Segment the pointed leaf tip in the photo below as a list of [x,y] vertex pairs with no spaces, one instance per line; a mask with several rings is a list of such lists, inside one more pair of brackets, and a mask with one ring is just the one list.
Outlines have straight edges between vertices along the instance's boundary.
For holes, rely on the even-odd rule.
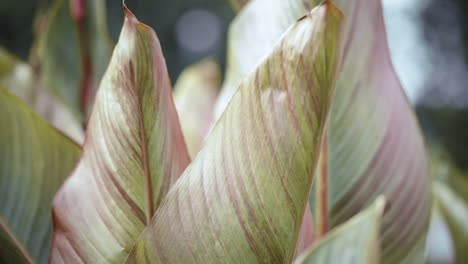
[[382,195],[375,200],[373,204],[350,219],[343,224],[330,231],[325,238],[322,239],[307,252],[297,258],[294,263],[297,264],[316,264],[339,263],[359,263],[370,264],[379,263],[379,258],[381,249],[379,232],[382,222],[382,217],[385,205],[385,200]]
[[135,24],[139,23],[139,21],[130,9],[127,8],[124,1],[123,2],[123,8],[125,15],[125,20]]

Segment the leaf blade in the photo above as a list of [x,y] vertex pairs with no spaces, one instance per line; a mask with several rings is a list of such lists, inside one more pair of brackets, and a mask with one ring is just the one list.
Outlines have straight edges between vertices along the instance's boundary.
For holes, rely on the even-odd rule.
[[51,127],[43,120],[36,115],[16,97],[10,94],[4,89],[0,87],[0,123],[4,129],[0,134],[0,202],[0,259],[10,263],[14,262],[23,263],[47,263],[52,232],[52,220],[49,216],[53,197],[67,175],[73,168],[79,157],[80,149],[75,143]]
[[414,113],[409,104],[391,62],[383,18],[381,1],[367,0],[344,1],[336,0],[336,4],[344,13],[346,17],[342,47],[342,67],[337,83],[337,93],[327,132],[328,146],[327,156],[328,186],[328,216],[332,227],[344,222],[363,208],[379,195],[384,195],[392,207],[384,214],[382,230],[382,261],[387,264],[404,260],[406,256],[414,255],[425,256],[411,251],[424,249],[420,245],[425,239],[430,220],[431,201],[430,182],[423,138]]
[[[126,263],[146,262],[179,263],[189,262],[193,263],[234,262],[252,263],[263,262],[289,262],[293,256],[297,237],[306,205],[321,136],[332,98],[336,65],[335,61],[341,14],[333,5],[327,3],[313,11],[292,27],[273,52],[243,83],[208,138],[203,148],[168,195],[152,222],[137,243]],[[320,107],[314,108],[311,100],[315,100]],[[303,65],[309,66],[301,71]],[[240,151],[234,151],[240,145]],[[303,60],[303,64],[297,62]]]
[[[413,112],[408,103],[392,65],[390,59],[383,21],[381,3],[377,0],[332,1],[345,13],[345,27],[341,45],[342,63],[338,82],[336,101],[333,106],[327,134],[328,146],[327,157],[322,159],[326,165],[328,174],[326,178],[327,187],[325,191],[326,195],[315,197],[317,187],[314,183],[310,201],[317,225],[334,227],[344,222],[365,207],[379,195],[384,194],[392,206],[384,217],[383,232],[383,259],[389,262],[405,260],[405,256],[425,256],[414,252],[423,250],[424,239],[429,223],[431,203],[427,164],[422,136]],[[282,1],[274,4],[269,1],[259,1],[250,2],[231,25],[228,62],[229,69],[217,105],[219,114],[236,88],[234,84],[242,79],[243,75],[259,61],[258,54],[264,54],[284,29],[284,25],[294,22],[294,16],[288,16],[307,8],[301,0]],[[248,56],[231,59],[235,53],[231,47],[242,47]],[[236,30],[242,31],[237,40],[233,37]],[[284,4],[283,9],[275,9],[276,4]],[[311,6],[321,1],[307,1]],[[320,209],[329,213],[321,215]],[[418,224],[418,219],[422,219],[423,224]],[[270,18],[274,20],[264,24]],[[403,192],[400,196],[398,188]]]
[[99,262],[103,261],[120,262],[124,260],[134,242],[147,223],[172,184],[176,181],[189,162],[189,158],[178,122],[177,114],[173,103],[170,82],[159,42],[153,30],[138,21],[130,11],[125,8],[126,15],[122,31],[107,71],[103,78],[88,125],[82,157],[76,169],[66,182],[54,200],[53,209],[55,227],[51,262]]
[[81,144],[83,141],[84,132],[82,126],[74,116],[57,100],[45,88],[42,83],[38,82],[37,77],[33,72],[32,67],[16,58],[4,50],[0,48],[0,68],[0,85],[16,95],[29,105],[33,110],[47,120],[52,125],[72,138],[72,139]]
[[318,263],[379,263],[380,245],[379,238],[380,228],[385,202],[383,197],[379,197],[370,207],[356,215],[332,231],[322,240],[310,250],[296,260],[294,264]]
[[[98,87],[99,83],[109,61],[112,45],[105,24],[105,3],[101,0],[87,1],[84,9],[83,28],[79,28],[71,13],[71,0],[54,0],[45,28],[40,36],[38,46],[38,58],[41,80],[50,92],[60,99],[61,103],[67,106],[74,116],[86,122],[87,111],[91,104],[82,105],[83,89],[89,82],[91,95],[85,102],[91,102]],[[90,61],[84,61],[82,57],[85,52]],[[84,67],[88,67],[90,72],[85,72]]]
[[185,140],[190,156],[193,157],[197,154],[212,125],[213,111],[214,106],[217,96],[221,75],[219,66],[213,59],[205,59],[185,69],[180,75],[174,87],[174,99]]

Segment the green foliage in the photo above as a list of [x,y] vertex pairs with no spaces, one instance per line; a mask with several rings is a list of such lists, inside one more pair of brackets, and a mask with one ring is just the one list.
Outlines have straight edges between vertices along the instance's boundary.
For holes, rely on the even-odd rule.
[[48,259],[48,255],[53,228],[50,215],[52,199],[66,177],[72,170],[80,155],[80,150],[79,146],[47,124],[44,120],[35,114],[23,103],[0,86],[0,123],[3,129],[0,135],[0,253],[0,263],[29,263],[33,262],[46,263]]
[[[177,83],[174,96],[159,41],[154,31],[142,23],[125,7],[124,25],[111,58],[104,13],[104,2],[56,0],[46,19],[45,28],[38,41],[37,60],[32,67],[0,50],[0,81],[55,126],[68,133],[77,123],[73,117],[61,118],[49,113],[72,113],[79,121],[88,120],[80,159],[80,147],[37,116],[23,103],[4,89],[0,90],[0,192],[0,261],[8,263],[24,262],[79,263],[351,263],[422,263],[431,205],[431,187],[422,137],[413,112],[407,102],[390,61],[380,1],[362,0],[345,1],[259,0],[234,2],[242,8],[230,27],[228,66],[219,96],[217,90],[221,78],[217,64],[204,61],[186,70]],[[466,242],[463,200],[450,193],[450,189],[436,185],[434,190],[438,203],[453,233],[458,254]],[[27,69],[27,76],[17,76],[18,67]]]

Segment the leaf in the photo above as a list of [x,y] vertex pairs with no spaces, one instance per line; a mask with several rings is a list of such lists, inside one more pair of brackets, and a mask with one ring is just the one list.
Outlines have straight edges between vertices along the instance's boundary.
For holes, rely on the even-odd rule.
[[183,71],[179,77],[174,89],[174,98],[182,129],[190,156],[193,157],[198,153],[212,123],[213,111],[214,104],[216,100],[221,76],[219,66],[213,59],[205,59]]
[[40,115],[55,127],[69,136],[77,142],[81,144],[83,141],[84,131],[79,121],[70,113],[66,107],[50,94],[50,93],[36,78],[31,66],[21,61],[4,50],[0,48],[0,77],[0,85],[4,87],[19,97],[31,107],[34,111]]
[[[424,254],[412,252],[422,250],[430,220],[431,200],[430,181],[423,139],[415,115],[409,104],[391,63],[382,13],[381,1],[373,0],[338,0],[334,1],[345,15],[344,36],[341,43],[342,51],[341,69],[337,82],[336,95],[327,129],[327,149],[326,158],[328,179],[327,184],[328,195],[324,197],[328,206],[328,219],[331,228],[338,226],[367,206],[379,195],[384,195],[391,208],[384,213],[382,229],[382,263],[397,263],[409,256],[424,256]],[[319,204],[324,201],[315,200],[312,193],[311,204],[314,200]],[[420,259],[412,263],[425,261]]]
[[[55,0],[52,8],[44,31],[43,36],[40,40],[39,51],[41,76],[45,86],[67,106],[75,116],[83,118],[86,110],[87,106],[82,106],[84,87],[89,82],[92,92],[96,90],[110,57],[111,45],[105,25],[105,9],[103,0],[86,1],[86,7],[83,32],[80,32],[80,29],[71,14],[70,0]],[[84,67],[91,67],[91,73],[84,72]],[[89,59],[84,59],[83,55]]]
[[22,62],[17,58],[6,50],[0,47],[0,85],[6,88],[29,104],[31,102],[35,95],[33,87],[33,73],[30,67],[26,63]]
[[[424,242],[430,219],[431,200],[427,164],[422,136],[414,114],[408,103],[391,63],[382,15],[381,0],[335,0],[336,5],[346,14],[344,36],[341,42],[341,69],[337,83],[336,102],[333,103],[330,120],[327,129],[327,156],[321,159],[325,166],[324,181],[319,177],[316,181],[327,183],[325,187],[315,184],[309,200],[316,218],[315,223],[330,228],[338,226],[367,206],[379,195],[384,195],[391,206],[384,216],[381,236],[383,241],[382,260],[389,263],[397,262],[408,256],[424,256],[411,251],[420,251]],[[242,10],[231,26],[229,35],[228,71],[216,107],[215,113],[220,115],[243,76],[250,71],[269,50],[287,26],[295,21],[294,17],[319,1],[288,0],[275,2],[258,0],[251,3]],[[324,199],[316,199],[316,188],[324,190]]]
[[35,114],[23,103],[4,89],[0,87],[0,124],[2,128],[0,132],[0,263],[47,263],[52,233],[52,221],[50,214],[52,199],[64,179],[71,171],[79,157],[80,147],[50,126],[43,120]]
[[189,157],[184,143],[172,97],[170,82],[159,42],[153,30],[138,21],[130,11],[125,9],[126,15],[119,41],[113,53],[110,64],[102,80],[88,124],[82,157],[77,167],[55,197],[53,205],[54,233],[51,257],[51,263],[82,263],[123,262],[135,241],[151,218],[171,186],[178,178],[189,162]]
[[464,263],[468,262],[468,254],[466,250],[468,246],[468,203],[459,196],[444,184],[435,182],[433,184],[433,191],[436,203],[448,225],[455,246],[455,250],[457,263]]
[[271,0],[256,0],[249,3],[236,17],[229,27],[228,40],[227,63],[227,69],[223,85],[215,107],[215,121],[220,117],[242,80],[251,72],[255,69],[260,61],[273,50],[274,46],[285,31],[300,18],[306,14],[311,9],[310,0],[276,0],[273,4]]
[[286,33],[274,50],[240,86],[223,115],[214,128],[197,156],[168,194],[152,221],[151,225],[147,227],[127,260],[128,263],[289,263],[293,256],[300,226],[303,218],[324,126],[333,96],[337,54],[336,53],[341,17],[341,13],[328,2],[305,16]]
[[332,231],[308,252],[298,258],[295,262],[297,264],[303,264],[312,263],[316,264],[325,263],[338,263],[342,264],[363,263],[370,263],[374,264],[379,262],[380,247],[379,234],[385,202],[384,197],[379,197],[370,207],[356,215]]

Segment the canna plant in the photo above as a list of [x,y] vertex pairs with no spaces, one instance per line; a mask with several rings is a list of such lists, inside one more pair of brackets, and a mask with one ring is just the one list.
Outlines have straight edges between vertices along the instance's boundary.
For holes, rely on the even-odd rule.
[[[259,263],[423,263],[425,259],[424,245],[430,218],[431,190],[423,141],[418,125],[391,64],[379,0],[340,0],[332,1],[274,0],[234,1],[241,10],[229,30],[228,66],[221,91],[217,93],[220,77],[218,66],[208,59],[187,69],[180,77],[173,94],[160,44],[154,31],[142,23],[124,6],[124,24],[104,74],[100,77],[108,41],[98,34],[105,32],[100,15],[103,9],[102,1],[57,1],[52,12],[45,16],[47,22],[33,62],[37,62],[36,84],[7,88],[11,91],[34,91],[35,96],[20,96],[37,112],[37,96],[45,92],[55,94],[50,100],[60,106],[69,106],[71,118],[52,127],[6,89],[0,90],[0,120],[3,130],[0,134],[0,261],[10,263]],[[54,50],[66,49],[56,39],[72,26],[78,52],[72,50],[73,68],[61,68],[71,59],[55,54]],[[81,146],[56,129],[78,124],[88,115],[84,140]],[[14,76],[3,85],[18,86]],[[16,67],[10,59],[8,69]]]

